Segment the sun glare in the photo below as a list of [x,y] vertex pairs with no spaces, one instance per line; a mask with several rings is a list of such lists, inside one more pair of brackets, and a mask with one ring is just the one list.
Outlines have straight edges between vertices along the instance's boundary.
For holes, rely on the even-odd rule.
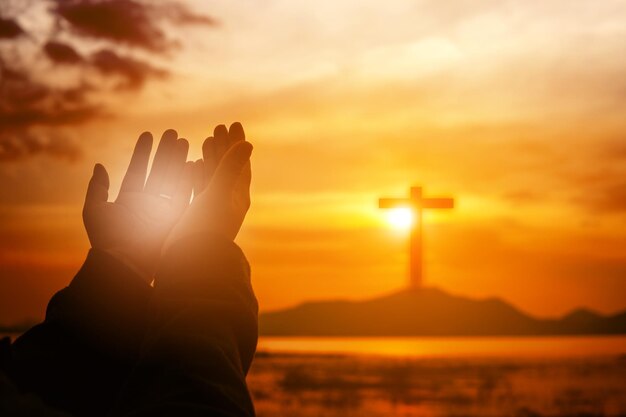
[[403,230],[409,229],[413,225],[414,219],[413,212],[408,208],[397,208],[387,211],[387,217],[388,221],[393,228]]

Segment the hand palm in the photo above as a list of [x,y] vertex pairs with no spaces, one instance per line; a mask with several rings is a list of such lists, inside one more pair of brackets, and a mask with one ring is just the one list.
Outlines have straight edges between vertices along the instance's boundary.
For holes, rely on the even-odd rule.
[[101,245],[110,248],[136,242],[158,243],[159,237],[167,234],[167,230],[171,227],[177,218],[176,213],[172,210],[172,206],[166,199],[144,193],[131,192],[127,193],[121,193],[115,202],[105,202],[92,208],[92,216],[96,219],[96,223],[102,226],[99,232]]
[[163,242],[188,205],[192,188],[192,165],[185,163],[189,144],[183,139],[176,139],[176,132],[170,130],[164,133],[155,157],[149,177],[146,182],[147,167],[152,145],[152,138],[150,134],[143,134],[138,141],[118,196],[115,202],[108,202],[108,175],[102,165],[97,164],[88,191],[83,214],[85,224],[92,247],[107,251],[124,259],[142,272],[149,280],[155,269]]

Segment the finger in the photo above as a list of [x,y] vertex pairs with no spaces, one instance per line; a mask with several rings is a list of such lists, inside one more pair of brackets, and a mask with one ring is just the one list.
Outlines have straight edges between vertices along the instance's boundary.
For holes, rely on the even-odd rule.
[[93,173],[87,189],[83,211],[83,215],[87,211],[92,207],[107,202],[108,198],[109,180],[108,174],[104,166],[98,163],[94,167]]
[[232,192],[244,168],[249,160],[253,147],[249,142],[241,141],[231,147],[221,161],[216,171],[211,184],[212,190],[221,195],[227,195],[228,192]]
[[[235,197],[238,203],[242,205],[249,205],[250,195],[251,169],[250,160],[244,165],[236,186],[235,193]],[[229,129],[229,138],[231,145],[240,141],[245,141],[245,133],[243,127],[240,122],[234,122]]]
[[[247,201],[249,206],[250,193],[251,177],[251,164],[249,159],[242,171],[237,187],[237,193],[241,198],[244,202]],[[231,125],[229,133],[233,136],[239,141],[245,141],[245,133],[243,127],[240,122],[236,122]]]
[[236,188],[234,197],[239,207],[245,208],[247,210],[250,206],[251,201],[250,196],[251,174],[251,163],[248,159],[248,161],[244,166],[241,173],[236,185]]
[[193,168],[193,181],[194,195],[196,196],[204,189],[206,184],[205,181],[205,169],[203,159],[199,159],[194,162]]
[[143,132],[140,136],[136,144],[126,173],[121,185],[120,192],[139,192],[143,190],[144,185],[146,178],[148,165],[153,142],[153,138],[150,132]]
[[227,151],[229,149],[228,138],[228,131],[225,125],[221,124],[216,126],[214,130],[214,135],[215,144],[216,156],[218,163]]
[[166,177],[171,157],[176,147],[177,139],[177,131],[169,129],[163,133],[152,164],[151,170],[146,183],[144,190],[148,193],[155,195],[159,195],[164,181]]
[[186,162],[189,146],[187,139],[178,139],[176,142],[175,147],[172,153],[166,176],[161,187],[160,194],[172,197],[175,193],[183,171]]
[[194,182],[194,168],[196,164],[190,161],[185,163],[179,180],[178,185],[172,200],[174,209],[177,213],[182,213],[186,208],[189,205],[192,194]]
[[204,183],[207,184],[209,183],[217,167],[219,160],[217,153],[215,138],[211,136],[205,139],[202,149],[203,152],[204,166],[206,172],[205,175],[205,179]]
[[239,179],[239,184],[242,190],[249,194],[250,187],[251,183],[251,163],[249,159],[246,164],[245,164]]
[[244,141],[245,139],[245,133],[243,127],[240,122],[236,122],[232,124],[231,125],[229,129],[229,145],[231,146],[235,143],[239,141]]

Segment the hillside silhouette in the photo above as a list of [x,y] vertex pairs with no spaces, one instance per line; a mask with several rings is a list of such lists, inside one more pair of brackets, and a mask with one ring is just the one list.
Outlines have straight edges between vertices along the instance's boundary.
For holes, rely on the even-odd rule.
[[260,334],[266,336],[462,336],[567,335],[626,334],[626,311],[612,316],[605,316],[586,309],[578,309],[558,319],[543,319],[528,315],[500,298],[474,299],[453,295],[436,288],[408,289],[364,301],[329,301],[309,302],[283,310],[265,313],[260,316]]

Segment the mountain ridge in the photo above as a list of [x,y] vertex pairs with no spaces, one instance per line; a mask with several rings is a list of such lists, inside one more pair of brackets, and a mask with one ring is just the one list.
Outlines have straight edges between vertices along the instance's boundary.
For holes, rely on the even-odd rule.
[[498,297],[476,299],[450,294],[438,288],[407,289],[364,300],[345,300],[311,301],[286,309],[263,313],[259,317],[260,334],[267,336],[499,336],[517,336],[607,334],[626,334],[626,311],[612,315],[604,315],[585,308],[578,308],[559,318],[541,318],[530,315]]

